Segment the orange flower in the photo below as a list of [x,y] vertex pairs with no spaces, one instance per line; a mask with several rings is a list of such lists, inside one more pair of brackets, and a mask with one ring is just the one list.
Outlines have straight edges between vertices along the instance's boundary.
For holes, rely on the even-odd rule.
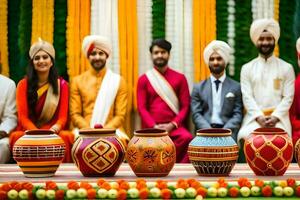
[[[241,177],[240,179],[239,177],[238,184],[240,187],[246,186],[246,183],[250,181],[246,178]],[[247,185],[247,187],[248,187],[248,186]]]
[[103,179],[98,179],[97,184],[99,187],[104,183],[107,182]]
[[197,194],[203,196],[201,197],[205,198],[207,194],[207,189],[203,187],[199,187],[197,190]]
[[2,190],[7,192],[12,189],[11,185],[8,183],[4,183],[3,185],[2,183],[1,190]]
[[149,193],[149,192],[148,188],[142,188],[139,192],[139,198],[142,199],[148,199]]
[[142,183],[146,183],[146,180],[141,178],[137,179],[136,182],[137,184]]
[[293,187],[297,184],[296,183],[295,179],[290,178],[288,179],[287,180],[287,185],[290,187],[295,188]]
[[127,198],[127,191],[125,189],[122,189],[118,190],[118,195],[117,200],[126,200]]
[[111,188],[110,184],[108,182],[104,182],[100,187],[106,189],[106,190],[110,190]]
[[239,196],[239,189],[236,187],[231,187],[228,192],[228,193],[230,197],[234,197],[235,198]]
[[55,182],[51,181],[46,181],[45,185],[45,189],[48,190],[56,190],[57,188],[57,184]]
[[75,181],[69,181],[67,185],[68,189],[72,189],[76,190],[80,188],[79,184]]
[[0,190],[0,199],[3,200],[7,200],[8,199],[7,196],[7,192],[3,190]]
[[245,182],[245,186],[249,188],[253,187],[252,186],[251,182],[250,181],[246,181],[248,182]]
[[140,183],[137,183],[136,187],[139,191],[140,190],[144,188],[147,188],[147,186],[145,182],[139,182]]
[[128,190],[130,187],[128,182],[124,181],[124,182],[119,183],[119,188],[121,189]]
[[256,185],[254,186],[263,187],[264,185],[264,181],[259,179],[256,179],[254,184]]
[[87,189],[87,198],[90,199],[95,199],[96,197],[96,190],[93,188],[89,188],[91,189]]
[[271,186],[267,185],[263,187],[262,190],[262,195],[265,197],[271,197],[272,195],[272,190]]
[[21,183],[18,183],[14,184],[12,188],[19,192],[21,189],[22,191],[22,184]]
[[196,182],[193,182],[190,186],[194,188],[195,189],[199,189],[197,188],[201,187],[201,185],[199,181],[194,181]]
[[64,190],[59,190],[61,189],[55,191],[55,199],[58,200],[64,200],[64,192],[65,194]]
[[162,189],[166,189],[168,187],[167,182],[168,181],[157,181],[157,188]]
[[87,190],[92,189],[92,185],[85,181],[82,181],[80,184],[80,188],[83,188]]
[[191,183],[197,182],[195,179],[191,178],[187,180],[187,182],[189,185],[190,186],[193,184]]
[[33,190],[34,187],[32,183],[28,182],[23,182],[22,184],[22,188],[28,190],[29,191]]
[[171,199],[172,195],[172,193],[170,189],[162,189],[161,191],[161,195],[162,199]]
[[189,184],[186,180],[182,179],[178,179],[176,186],[177,188],[181,188],[186,189],[189,187]]

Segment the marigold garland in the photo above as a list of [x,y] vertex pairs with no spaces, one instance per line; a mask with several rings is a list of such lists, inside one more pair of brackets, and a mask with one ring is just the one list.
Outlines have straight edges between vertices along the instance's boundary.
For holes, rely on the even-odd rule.
[[2,70],[0,73],[1,73],[7,76],[9,75],[8,53],[8,45],[7,47],[8,36],[7,17],[7,0],[0,0],[0,41],[0,53],[1,57],[0,58],[0,62]]
[[75,76],[80,74],[85,71],[88,67],[88,60],[84,56],[81,51],[81,43],[84,37],[90,33],[90,1],[68,0],[68,6],[67,29],[66,33],[67,39],[67,66],[68,74],[70,79]]
[[39,37],[51,43],[53,43],[54,20],[54,0],[42,0],[44,1],[36,0],[32,0],[32,32],[31,43],[33,43],[37,41]]
[[30,182],[19,182],[15,181],[4,183],[0,186],[0,199],[46,199],[117,199],[121,200],[130,199],[196,199],[210,198],[243,197],[279,197],[283,198],[294,197],[300,197],[300,183],[295,181],[295,179],[290,179],[279,181],[264,181],[260,179],[256,179],[255,181],[249,181],[248,178],[241,178],[234,182],[227,182],[225,179],[221,178],[212,183],[202,183],[194,179],[179,179],[176,181],[172,181],[158,180],[154,182],[148,182],[144,179],[138,179],[132,182],[128,182],[124,180],[118,180],[113,182],[109,182],[103,179],[99,179],[96,183],[90,183],[86,181],[79,182],[75,181],[70,181],[67,183],[62,183],[58,184],[53,181],[47,181],[43,184],[33,184]]

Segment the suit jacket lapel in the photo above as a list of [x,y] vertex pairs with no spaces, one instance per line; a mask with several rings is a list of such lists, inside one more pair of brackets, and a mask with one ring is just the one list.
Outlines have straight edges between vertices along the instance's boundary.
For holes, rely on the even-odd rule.
[[225,96],[228,92],[230,88],[230,85],[226,77],[222,85],[221,98],[221,111],[223,110],[223,106],[225,98]]
[[[212,95],[212,87],[211,80],[209,77],[206,82],[206,87],[205,87],[206,89],[204,95],[207,96],[207,101],[209,105],[209,108],[212,108],[212,100],[213,102]],[[210,112],[212,112],[212,109],[209,109]]]

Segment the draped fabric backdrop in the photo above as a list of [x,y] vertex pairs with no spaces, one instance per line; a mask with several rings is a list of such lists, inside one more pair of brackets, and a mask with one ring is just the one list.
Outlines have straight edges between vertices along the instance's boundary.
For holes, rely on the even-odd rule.
[[227,75],[239,81],[241,66],[257,55],[257,50],[250,40],[249,33],[250,26],[253,20],[265,17],[272,18],[280,22],[281,30],[281,37],[274,53],[292,64],[298,70],[295,53],[295,41],[300,35],[300,0],[204,0],[110,0],[10,0],[0,0],[0,63],[3,75],[10,76],[16,83],[25,76],[28,60],[28,52],[31,44],[40,37],[54,44],[56,51],[56,65],[60,75],[69,80],[85,71],[89,68],[89,64],[81,50],[82,41],[85,36],[91,34],[97,34],[109,37],[112,44],[113,54],[108,63],[109,67],[114,71],[121,74],[127,82],[130,94],[128,98],[128,114],[126,118],[126,131],[132,134],[133,124],[136,129],[139,123],[136,111],[136,84],[139,76],[152,67],[149,50],[152,39],[165,38],[171,42],[173,46],[169,63],[172,68],[185,74],[188,79],[190,90],[193,84],[208,77],[210,73],[203,59],[203,51],[207,44],[213,40],[218,39],[228,42],[233,48],[231,56],[231,63],[227,68]]
[[120,60],[119,51],[119,44],[118,15],[118,1],[116,0],[106,1],[108,0],[91,0],[91,34],[96,35],[101,35],[107,37],[110,41],[112,45],[112,55],[109,59],[108,65],[114,72],[119,73],[120,73],[120,68],[119,70],[120,65],[119,58]]

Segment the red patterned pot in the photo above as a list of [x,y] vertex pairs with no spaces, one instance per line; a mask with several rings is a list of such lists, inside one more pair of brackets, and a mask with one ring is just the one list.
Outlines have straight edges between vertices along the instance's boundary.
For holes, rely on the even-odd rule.
[[231,130],[227,129],[215,128],[208,129],[202,129],[197,131],[197,136],[191,141],[189,145],[188,150],[189,159],[200,176],[225,176],[229,175],[235,164],[238,158],[239,147],[231,136]]
[[245,140],[244,151],[248,165],[249,165],[256,175],[275,176],[283,175],[287,169],[292,159],[293,153],[293,147],[292,140],[284,130],[279,128],[258,128],[251,133],[249,137]]
[[111,129],[91,129],[89,130],[80,130],[79,133],[80,135],[75,142],[72,149],[72,154],[73,160],[78,168],[84,176],[90,177],[109,176],[114,176],[116,172],[119,168],[124,159],[125,154],[125,150],[122,142],[118,139],[116,135],[115,130]]
[[129,142],[128,147],[126,154],[126,158],[131,168],[136,175],[136,176],[153,177],[158,177],[167,176],[173,167],[176,161],[176,150],[175,146],[173,142],[170,138],[165,130],[157,129],[144,129],[142,130],[135,131],[134,136]]
[[26,177],[49,177],[54,175],[58,167],[62,161],[64,157],[65,149],[65,144],[63,140],[56,134],[50,130],[29,130],[25,131],[25,135],[18,139],[13,148],[13,158],[14,158]]

